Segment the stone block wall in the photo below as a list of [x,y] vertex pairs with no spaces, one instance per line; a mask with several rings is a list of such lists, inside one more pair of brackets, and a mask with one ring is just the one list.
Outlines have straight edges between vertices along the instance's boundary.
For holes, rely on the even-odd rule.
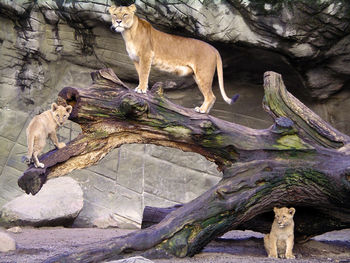
[[107,224],[123,227],[140,226],[144,206],[153,206],[164,207],[187,202],[201,194],[220,179],[220,174],[216,171],[215,166],[197,154],[191,153],[185,153],[175,149],[150,145],[141,145],[131,144],[114,150],[103,159],[100,164],[81,171],[74,171],[71,176],[77,180],[83,187],[85,202],[84,209],[76,221],[76,225]]

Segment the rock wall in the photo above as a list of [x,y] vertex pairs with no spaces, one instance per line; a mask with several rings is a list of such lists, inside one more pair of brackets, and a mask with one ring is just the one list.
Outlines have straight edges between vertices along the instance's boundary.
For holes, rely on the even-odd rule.
[[[350,124],[347,110],[350,106],[348,83],[350,76],[348,61],[350,51],[349,46],[349,3],[340,0],[306,1],[278,1],[274,4],[268,4],[263,1],[197,1],[193,0],[176,3],[169,1],[136,1],[138,13],[163,31],[205,39],[218,48],[224,60],[225,88],[228,94],[240,93],[240,99],[232,106],[228,106],[222,99],[216,83],[214,89],[217,99],[211,115],[254,128],[266,128],[272,123],[262,109],[261,102],[263,98],[262,77],[265,70],[274,70],[283,74],[288,89],[335,127],[350,135]],[[107,9],[113,2],[108,0],[68,1],[60,0],[20,1],[0,0],[0,196],[0,206],[22,194],[16,181],[26,167],[20,160],[26,152],[25,128],[33,116],[47,109],[56,98],[59,91],[66,86],[86,86],[91,83],[90,71],[110,66],[121,79],[133,86],[137,86],[137,76],[133,65],[127,55],[122,37],[109,30],[110,20]],[[75,223],[78,226],[97,225],[103,227],[110,226],[131,227],[139,226],[144,205],[166,206],[189,201],[216,183],[221,177],[213,165],[198,155],[150,145],[125,145],[107,155],[98,166],[73,172],[70,176],[79,182],[84,192],[84,207]],[[151,82],[166,81],[169,87],[176,86],[164,92],[176,103],[193,108],[201,104],[202,98],[192,78],[178,78],[152,69]],[[81,130],[76,124],[69,122],[59,132],[59,138],[66,142],[76,137]],[[49,143],[47,150],[53,147]]]

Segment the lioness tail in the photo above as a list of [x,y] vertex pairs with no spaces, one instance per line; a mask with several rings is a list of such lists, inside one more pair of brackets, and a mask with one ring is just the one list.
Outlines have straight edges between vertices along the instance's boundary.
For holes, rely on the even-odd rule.
[[222,60],[220,55],[218,51],[216,52],[217,58],[217,72],[219,84],[221,94],[226,103],[231,104],[232,104],[238,99],[239,95],[239,94],[234,95],[231,99],[227,96],[224,88],[223,73],[223,69]]

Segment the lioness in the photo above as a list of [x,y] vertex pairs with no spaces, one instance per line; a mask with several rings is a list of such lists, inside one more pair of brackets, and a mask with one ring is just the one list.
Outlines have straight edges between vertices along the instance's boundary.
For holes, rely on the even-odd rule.
[[37,156],[41,153],[46,144],[46,138],[49,137],[57,148],[62,148],[66,146],[66,144],[62,142],[58,142],[56,131],[58,127],[63,125],[68,118],[72,110],[72,106],[69,105],[65,107],[53,103],[50,110],[48,110],[34,117],[29,124],[26,130],[28,150],[26,161],[30,164],[33,160],[36,167],[44,168],[44,164],[40,163]]
[[231,99],[227,97],[224,88],[222,62],[219,52],[212,46],[200,40],[172,35],[159,31],[151,26],[152,25],[148,22],[135,16],[136,8],[135,4],[126,7],[122,6],[118,7],[113,4],[109,9],[109,13],[111,14],[112,24],[111,28],[116,32],[121,33],[125,42],[127,51],[130,57],[133,61],[139,77],[139,84],[135,90],[137,93],[146,93],[148,88],[148,83],[151,65],[155,65],[158,69],[174,73],[180,76],[192,74],[204,98],[203,105],[194,109],[201,113],[208,113],[212,107],[216,99],[212,91],[212,82],[216,68],[217,70],[220,89],[223,99],[230,105],[239,98],[237,94]]
[[294,224],[293,217],[295,213],[295,209],[286,207],[280,208],[274,208],[275,218],[272,225],[270,234],[266,234],[264,237],[264,244],[268,257],[274,258],[278,258],[278,256],[281,258],[294,259],[295,257],[292,252],[294,243]]

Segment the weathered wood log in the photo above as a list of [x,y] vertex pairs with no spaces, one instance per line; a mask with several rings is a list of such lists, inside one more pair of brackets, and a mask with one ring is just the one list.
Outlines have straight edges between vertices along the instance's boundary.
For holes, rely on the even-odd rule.
[[275,119],[275,124],[268,129],[257,130],[220,120],[209,115],[198,114],[193,110],[184,108],[169,101],[164,97],[159,86],[155,86],[147,95],[134,93],[119,80],[111,70],[102,70],[92,74],[93,84],[86,89],[64,88],[59,95],[61,103],[73,105],[73,111],[70,118],[81,125],[83,134],[62,149],[53,151],[45,155],[40,159],[45,165],[46,169],[35,169],[31,166],[19,180],[19,185],[28,192],[36,193],[47,179],[64,175],[73,170],[91,165],[97,162],[112,149],[126,143],[151,143],[199,153],[217,164],[224,176],[220,182],[199,197],[167,214],[162,221],[143,230],[99,244],[89,245],[70,255],[60,255],[46,262],[98,262],[108,259],[115,259],[134,254],[141,254],[148,257],[174,255],[179,257],[192,256],[200,251],[208,242],[232,229],[249,229],[265,232],[269,231],[272,221],[271,211],[274,206],[294,206],[296,210],[295,220],[296,224],[295,236],[304,239],[332,230],[350,227],[350,159],[348,147],[350,138],[333,128],[306,107],[286,90],[280,75],[271,71],[264,74],[265,99],[264,108]]

